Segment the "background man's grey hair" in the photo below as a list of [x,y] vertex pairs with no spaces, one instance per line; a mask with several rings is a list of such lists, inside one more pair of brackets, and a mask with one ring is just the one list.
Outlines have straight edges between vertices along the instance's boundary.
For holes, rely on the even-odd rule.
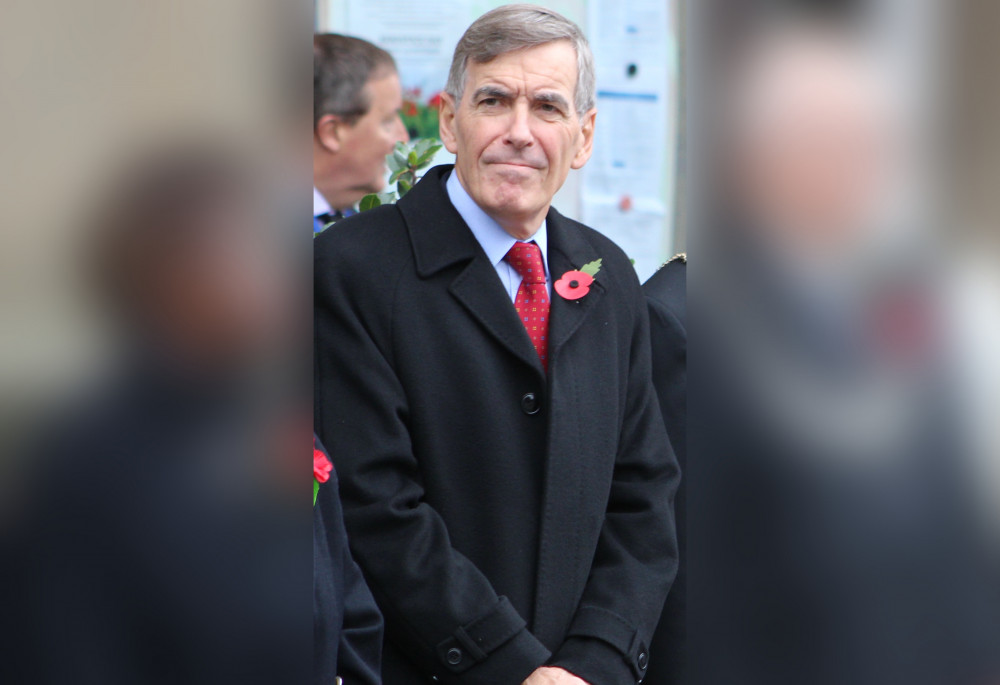
[[351,124],[367,113],[371,104],[365,87],[369,81],[382,75],[396,72],[396,63],[388,52],[363,39],[337,34],[314,34],[314,127],[325,114],[335,114]]
[[587,40],[577,25],[554,11],[534,5],[516,4],[500,7],[484,14],[468,28],[456,46],[445,91],[459,102],[464,89],[467,66],[470,60],[476,63],[488,63],[500,55],[561,40],[569,41],[575,49],[578,69],[574,104],[578,114],[582,115],[593,107],[595,102],[595,78],[593,57]]

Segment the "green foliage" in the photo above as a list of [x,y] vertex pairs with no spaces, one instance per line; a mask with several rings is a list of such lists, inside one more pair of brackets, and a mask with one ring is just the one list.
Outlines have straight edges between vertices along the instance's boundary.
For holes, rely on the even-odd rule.
[[420,96],[414,96],[415,99],[404,100],[401,117],[412,139],[435,139],[439,137],[439,116],[440,94],[436,94],[427,104],[415,101]]
[[423,138],[407,144],[401,142],[397,143],[394,149],[386,158],[387,165],[391,173],[389,180],[389,185],[396,184],[396,190],[367,195],[361,200],[359,211],[363,212],[382,205],[394,203],[411,189],[419,179],[418,172],[429,166],[434,156],[443,146],[436,138]]

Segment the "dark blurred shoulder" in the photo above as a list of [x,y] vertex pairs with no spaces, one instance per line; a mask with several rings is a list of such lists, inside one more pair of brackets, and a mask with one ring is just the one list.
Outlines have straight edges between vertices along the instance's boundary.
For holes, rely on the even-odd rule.
[[686,314],[686,274],[687,258],[685,253],[680,253],[669,260],[642,286],[651,308],[670,315],[683,327],[685,322]]

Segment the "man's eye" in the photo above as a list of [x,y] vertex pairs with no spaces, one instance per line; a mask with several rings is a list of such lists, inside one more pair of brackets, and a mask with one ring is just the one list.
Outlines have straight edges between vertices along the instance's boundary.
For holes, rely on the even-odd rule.
[[487,106],[494,106],[499,104],[499,99],[494,97],[484,98],[480,104]]
[[546,112],[553,113],[557,113],[559,112],[558,108],[554,105],[546,103],[541,104],[541,109]]

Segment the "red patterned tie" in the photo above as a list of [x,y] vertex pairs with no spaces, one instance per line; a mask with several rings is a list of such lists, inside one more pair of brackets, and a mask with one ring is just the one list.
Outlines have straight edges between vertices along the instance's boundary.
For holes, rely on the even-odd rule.
[[543,367],[547,372],[547,345],[549,312],[550,306],[546,283],[545,272],[540,248],[533,242],[527,243],[517,242],[504,258],[521,276],[522,280],[516,295],[515,307],[540,358]]

